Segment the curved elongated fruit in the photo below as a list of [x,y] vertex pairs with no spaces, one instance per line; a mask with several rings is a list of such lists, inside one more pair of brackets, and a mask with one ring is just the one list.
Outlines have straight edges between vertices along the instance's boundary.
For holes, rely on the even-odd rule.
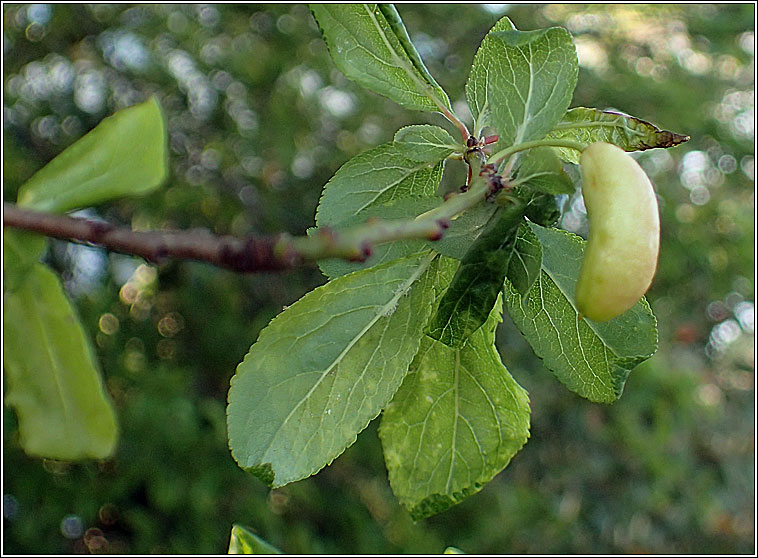
[[656,269],[659,249],[660,226],[657,199],[651,182],[641,167],[631,156],[615,145],[599,142],[591,145],[582,152],[580,165],[583,183],[582,191],[590,225],[589,239],[585,251],[576,288],[576,307],[583,316],[596,321],[610,320],[628,310],[643,296],[650,286]]

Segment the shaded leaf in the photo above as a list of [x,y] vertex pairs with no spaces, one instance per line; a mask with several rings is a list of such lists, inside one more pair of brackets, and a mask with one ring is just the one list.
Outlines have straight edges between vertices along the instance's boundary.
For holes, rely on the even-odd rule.
[[527,204],[526,215],[530,221],[539,225],[546,226],[552,226],[557,222],[561,215],[561,210],[559,202],[562,196],[556,196],[549,194],[529,192],[524,192],[521,188],[517,189],[519,197],[525,200]]
[[519,228],[514,250],[509,263],[506,276],[517,292],[523,296],[529,291],[541,272],[542,264],[542,247],[539,240],[526,223],[522,223]]
[[477,492],[504,468],[528,439],[530,410],[527,392],[518,385],[505,368],[494,345],[495,328],[500,321],[502,305],[499,298],[485,324],[460,347],[453,348],[425,336],[420,349],[402,385],[383,415],[379,430],[392,489],[397,498],[416,520],[439,513]]
[[393,7],[370,4],[339,4],[311,4],[310,8],[318,24],[335,65],[346,77],[375,92],[387,97],[409,109],[425,111],[439,111],[440,105],[450,109],[450,103],[446,94],[427,71],[411,42],[403,24]]
[[122,110],[104,119],[91,131],[66,149],[35,174],[18,191],[18,205],[42,211],[63,212],[100,203],[124,196],[139,196],[149,193],[161,185],[168,175],[167,150],[167,133],[163,115],[157,99],[153,97],[146,102]]
[[[593,108],[578,107],[570,109],[547,136],[556,139],[568,139],[587,144],[601,141],[617,145],[626,151],[635,151],[656,148],[673,147],[689,140],[689,136],[683,135],[660,129],[654,125],[638,118],[610,111],[604,111]],[[579,163],[580,153],[572,149],[556,148],[559,155],[563,160],[573,163]]]
[[524,299],[508,281],[505,285],[505,299],[507,311],[535,352],[554,375],[571,390],[593,401],[611,403],[620,398],[629,371],[654,354],[657,348],[657,335],[656,320],[644,298],[624,314],[606,322],[595,322],[585,319],[579,319],[574,300],[574,291],[583,253],[585,242],[576,235],[557,229],[549,229],[530,223],[531,228],[542,244],[543,258],[542,273]]
[[20,443],[26,453],[30,455],[67,461],[92,458],[102,459],[111,455],[115,449],[117,434],[115,414],[104,388],[92,350],[87,337],[56,275],[42,264],[35,264],[28,272],[20,288],[5,294],[3,314],[4,332],[4,362],[7,386],[5,402],[15,409],[18,418]]
[[237,524],[233,524],[231,532],[228,554],[283,554],[282,551],[270,544],[249,530]]
[[524,189],[528,189],[532,191],[556,195],[561,194],[572,194],[576,188],[570,177],[563,169],[562,162],[551,147],[541,147],[534,149],[530,149],[522,158],[515,181]]
[[428,319],[434,294],[431,283],[436,275],[435,254],[426,252],[338,278],[310,292],[280,314],[263,330],[232,378],[227,416],[231,451],[238,464],[273,487],[281,486],[313,474],[329,463],[354,442],[357,436],[391,399],[405,375],[419,345],[423,327]]
[[493,203],[481,203],[463,213],[451,222],[451,226],[440,240],[427,243],[432,248],[443,255],[457,259],[462,259],[478,237],[482,234],[492,216],[499,206]]
[[502,287],[514,248],[519,224],[523,222],[524,208],[523,204],[512,204],[493,215],[486,229],[471,247],[462,261],[455,275],[427,329],[427,335],[452,347],[460,347],[473,332],[480,328],[490,314]]

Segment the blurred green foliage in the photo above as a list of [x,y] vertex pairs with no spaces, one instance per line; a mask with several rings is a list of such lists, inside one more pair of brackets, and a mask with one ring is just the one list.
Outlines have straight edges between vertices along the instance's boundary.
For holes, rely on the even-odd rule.
[[[478,43],[492,24],[506,12],[521,30],[564,25],[575,35],[581,68],[573,105],[617,109],[693,138],[678,149],[643,152],[638,159],[651,176],[661,199],[663,236],[659,272],[648,297],[659,320],[661,347],[656,356],[632,372],[623,397],[613,406],[594,405],[568,392],[548,375],[506,318],[497,338],[505,364],[530,395],[533,410],[531,439],[506,470],[477,495],[437,517],[414,524],[391,496],[374,422],[336,462],[312,478],[272,491],[237,467],[226,446],[225,401],[229,378],[260,330],[279,310],[325,280],[315,268],[278,275],[242,276],[195,263],[175,263],[156,268],[129,257],[59,242],[52,242],[45,259],[60,272],[95,343],[109,390],[116,403],[123,436],[115,459],[98,463],[69,464],[28,458],[19,450],[14,413],[4,410],[4,549],[11,553],[224,553],[233,522],[253,527],[264,538],[287,553],[439,553],[450,544],[470,553],[754,553],[754,4],[618,5],[489,5],[423,4],[398,7],[424,60],[459,112],[465,113],[463,86]],[[220,233],[303,233],[312,223],[322,184],[351,156],[390,139],[399,127],[412,123],[443,123],[438,115],[412,113],[349,82],[334,67],[306,5],[254,5],[4,4],[4,200],[14,201],[18,187],[50,159],[110,113],[156,94],[167,111],[173,173],[166,188],[148,197],[100,206],[86,213],[137,228],[208,228]],[[587,225],[579,198],[568,202],[561,226],[585,234]],[[449,164],[447,183],[461,181],[463,172]]]

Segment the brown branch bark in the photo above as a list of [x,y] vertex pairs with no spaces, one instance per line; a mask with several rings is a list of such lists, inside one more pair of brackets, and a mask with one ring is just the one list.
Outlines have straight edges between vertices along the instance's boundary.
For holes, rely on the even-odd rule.
[[233,271],[250,273],[287,270],[306,263],[328,258],[340,258],[352,261],[365,261],[371,254],[374,246],[402,239],[425,239],[431,241],[440,240],[454,217],[483,201],[487,196],[494,193],[489,171],[481,171],[481,159],[471,156],[468,161],[475,170],[473,179],[465,192],[449,196],[437,207],[413,219],[369,219],[364,224],[337,230],[322,225],[315,234],[295,237],[286,234],[239,237],[214,235],[207,231],[137,231],[107,223],[21,208],[11,203],[3,202],[4,225],[70,241],[98,245],[112,251],[139,256],[156,263],[172,259],[187,259],[207,262]]
[[214,235],[206,231],[134,231],[127,227],[119,227],[108,223],[23,209],[4,201],[3,212],[4,225],[35,232],[54,238],[94,244],[112,251],[140,256],[151,262],[158,263],[171,259],[187,259],[206,262],[238,272],[261,272],[286,270],[302,264],[303,260],[299,255],[288,250],[275,249],[278,242],[285,239],[287,235],[234,237]]

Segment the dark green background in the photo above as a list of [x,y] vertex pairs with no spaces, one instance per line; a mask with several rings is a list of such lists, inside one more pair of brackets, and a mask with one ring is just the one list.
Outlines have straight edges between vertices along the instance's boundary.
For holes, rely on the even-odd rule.
[[[119,417],[122,438],[115,458],[101,463],[67,464],[28,458],[19,450],[14,412],[4,409],[4,552],[12,553],[118,552],[127,553],[225,553],[232,522],[242,523],[288,553],[439,553],[450,544],[470,553],[750,553],[754,552],[754,5],[485,5],[428,4],[397,6],[427,65],[458,109],[469,67],[480,39],[505,10],[520,30],[565,25],[576,37],[581,67],[573,105],[617,109],[693,138],[684,147],[646,152],[640,158],[661,197],[663,241],[658,274],[648,297],[660,322],[660,351],[631,374],[623,398],[612,407],[589,403],[562,388],[532,354],[507,317],[497,336],[504,362],[530,395],[533,410],[531,439],[507,469],[477,495],[439,516],[414,524],[394,500],[388,484],[374,422],[334,464],[309,479],[272,491],[237,467],[226,446],[225,401],[229,379],[260,330],[282,308],[325,280],[314,267],[278,275],[243,276],[194,262],[141,267],[139,260],[54,241],[45,259],[59,271],[91,336]],[[445,124],[439,115],[409,112],[347,81],[334,66],[305,5],[4,5],[4,200],[14,201],[18,185],[111,112],[157,94],[167,112],[170,135],[172,178],[157,194],[95,208],[86,214],[141,228],[209,228],[219,233],[302,233],[311,225],[323,183],[351,156],[391,138],[398,127],[413,123]],[[562,226],[584,234],[587,224],[578,205],[569,205]],[[450,164],[446,179],[455,185],[463,171]]]

